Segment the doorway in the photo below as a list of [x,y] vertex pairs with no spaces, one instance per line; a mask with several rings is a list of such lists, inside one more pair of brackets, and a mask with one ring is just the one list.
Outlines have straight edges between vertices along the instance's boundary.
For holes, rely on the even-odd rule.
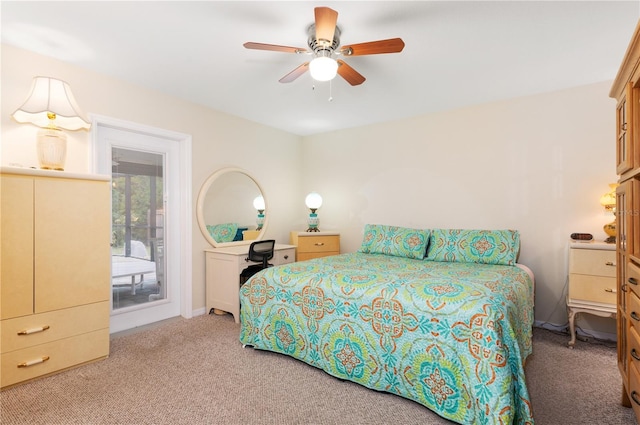
[[190,159],[190,136],[103,118],[95,118],[94,123],[94,167],[98,173],[112,175],[112,186],[111,295],[112,293],[110,331],[114,333],[177,316],[191,317],[191,190],[187,164]]

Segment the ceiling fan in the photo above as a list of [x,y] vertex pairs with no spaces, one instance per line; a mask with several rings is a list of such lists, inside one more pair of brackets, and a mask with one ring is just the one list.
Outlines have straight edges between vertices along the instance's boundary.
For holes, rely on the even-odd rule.
[[280,83],[290,83],[309,70],[313,79],[320,81],[327,81],[333,79],[337,73],[353,86],[361,84],[366,80],[363,76],[341,59],[334,60],[334,56],[358,56],[388,53],[397,53],[402,51],[405,44],[401,38],[396,38],[348,45],[340,47],[340,29],[337,25],[338,12],[327,7],[318,7],[314,8],[315,16],[315,23],[308,28],[308,48],[302,48],[251,42],[244,43],[244,47],[248,49],[275,51],[287,53],[306,54],[315,56],[312,60],[302,64],[280,79]]

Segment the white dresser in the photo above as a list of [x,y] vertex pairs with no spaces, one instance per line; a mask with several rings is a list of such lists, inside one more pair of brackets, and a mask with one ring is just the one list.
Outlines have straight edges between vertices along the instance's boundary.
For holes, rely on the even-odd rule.
[[572,348],[576,341],[575,324],[576,315],[580,313],[586,313],[604,317],[616,318],[616,256],[615,245],[602,242],[570,242],[569,251],[569,284],[567,298],[567,307],[571,338],[568,345]]
[[[205,249],[206,265],[206,311],[219,310],[232,314],[236,323],[239,323],[239,314],[240,310],[239,295],[240,273],[247,267],[257,263],[246,260],[250,245],[242,245],[220,248]],[[276,244],[274,248],[274,258],[268,262],[274,266],[295,262],[295,246],[290,245]]]

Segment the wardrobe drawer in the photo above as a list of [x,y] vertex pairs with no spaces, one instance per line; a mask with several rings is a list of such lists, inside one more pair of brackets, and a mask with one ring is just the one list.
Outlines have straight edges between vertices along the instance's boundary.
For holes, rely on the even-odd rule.
[[109,328],[109,301],[89,304],[71,308],[0,321],[1,347],[2,353],[6,353],[93,331],[95,330]]
[[582,249],[570,249],[570,273],[610,277],[616,278],[616,252],[612,250]]
[[109,353],[109,328],[100,330],[18,350],[2,354],[0,369],[1,373],[0,384],[3,388],[14,384],[45,375],[77,365],[102,358],[107,357]]

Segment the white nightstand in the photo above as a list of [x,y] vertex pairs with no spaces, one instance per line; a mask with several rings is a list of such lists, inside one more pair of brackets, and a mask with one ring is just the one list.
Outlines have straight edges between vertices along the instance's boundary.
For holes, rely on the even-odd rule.
[[567,298],[567,307],[571,337],[568,347],[573,348],[576,340],[575,325],[576,314],[586,313],[604,317],[616,318],[616,256],[615,245],[602,242],[570,242],[569,251],[569,280]]

